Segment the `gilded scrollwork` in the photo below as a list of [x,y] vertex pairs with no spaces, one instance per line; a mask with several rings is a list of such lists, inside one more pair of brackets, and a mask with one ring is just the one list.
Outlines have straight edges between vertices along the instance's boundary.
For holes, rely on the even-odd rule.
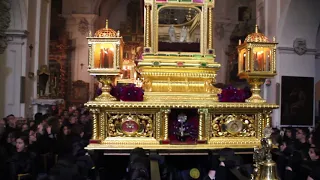
[[215,137],[254,137],[256,134],[255,119],[255,115],[253,114],[249,115],[245,114],[218,114],[220,115],[215,115],[213,116],[212,127],[212,136]]
[[107,114],[108,118],[108,127],[107,129],[108,137],[153,137],[154,133],[154,123],[153,118],[154,120],[154,115],[152,114],[145,115],[141,114],[142,115],[114,114]]

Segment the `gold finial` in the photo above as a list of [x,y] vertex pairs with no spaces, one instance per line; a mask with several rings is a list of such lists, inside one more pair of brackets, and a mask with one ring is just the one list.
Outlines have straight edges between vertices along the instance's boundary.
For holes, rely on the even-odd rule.
[[92,37],[92,33],[90,29],[89,33],[89,37]]
[[276,37],[274,36],[273,38],[273,42],[276,42]]
[[258,33],[258,25],[255,25],[255,33]]
[[239,45],[243,44],[242,43],[240,38],[239,41]]
[[106,19],[105,29],[108,29],[108,19]]
[[118,29],[117,33],[117,37],[120,37],[120,31]]

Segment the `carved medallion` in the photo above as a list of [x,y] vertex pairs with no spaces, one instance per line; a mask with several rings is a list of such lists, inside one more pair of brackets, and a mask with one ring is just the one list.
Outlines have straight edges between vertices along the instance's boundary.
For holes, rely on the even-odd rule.
[[153,120],[154,116],[152,115],[136,115],[116,114],[108,114],[108,128],[107,133],[109,137],[152,137],[154,129],[153,128]]
[[124,120],[121,125],[121,128],[124,133],[128,135],[132,135],[136,133],[139,129],[139,124],[135,121],[131,119],[127,119],[129,120]]
[[226,129],[229,133],[233,134],[237,134],[238,133],[243,129],[243,125],[241,121],[239,120],[231,120],[231,121],[226,123]]
[[81,18],[81,20],[80,20],[78,29],[79,31],[82,35],[86,35],[89,31],[89,22],[85,19],[87,18]]
[[213,137],[254,137],[255,135],[255,117],[252,113],[252,115],[241,114],[237,115],[233,114],[221,114],[219,115],[215,115],[213,116],[212,127]]
[[307,50],[307,47],[306,40],[301,38],[296,38],[294,41],[293,45],[294,51],[296,54],[301,55],[305,54]]

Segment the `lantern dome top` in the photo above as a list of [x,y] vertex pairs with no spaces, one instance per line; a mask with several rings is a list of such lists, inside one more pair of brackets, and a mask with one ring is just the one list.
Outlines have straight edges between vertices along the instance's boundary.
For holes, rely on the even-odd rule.
[[106,23],[105,28],[100,29],[95,32],[94,36],[97,37],[117,37],[121,36],[119,34],[119,31],[118,33],[114,30],[110,28],[108,28],[108,20],[106,20]]
[[250,34],[246,37],[244,42],[258,42],[269,43],[269,41],[267,37],[263,34],[258,32],[258,25],[256,25],[255,28],[255,32]]

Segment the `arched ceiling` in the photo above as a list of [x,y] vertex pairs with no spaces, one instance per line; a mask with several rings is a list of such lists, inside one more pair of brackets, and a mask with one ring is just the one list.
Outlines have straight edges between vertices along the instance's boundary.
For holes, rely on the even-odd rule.
[[113,8],[117,6],[117,4],[121,1],[119,0],[96,0],[100,2],[97,3],[96,9],[98,13],[102,8],[105,11],[107,11],[107,16],[108,18],[111,13]]

